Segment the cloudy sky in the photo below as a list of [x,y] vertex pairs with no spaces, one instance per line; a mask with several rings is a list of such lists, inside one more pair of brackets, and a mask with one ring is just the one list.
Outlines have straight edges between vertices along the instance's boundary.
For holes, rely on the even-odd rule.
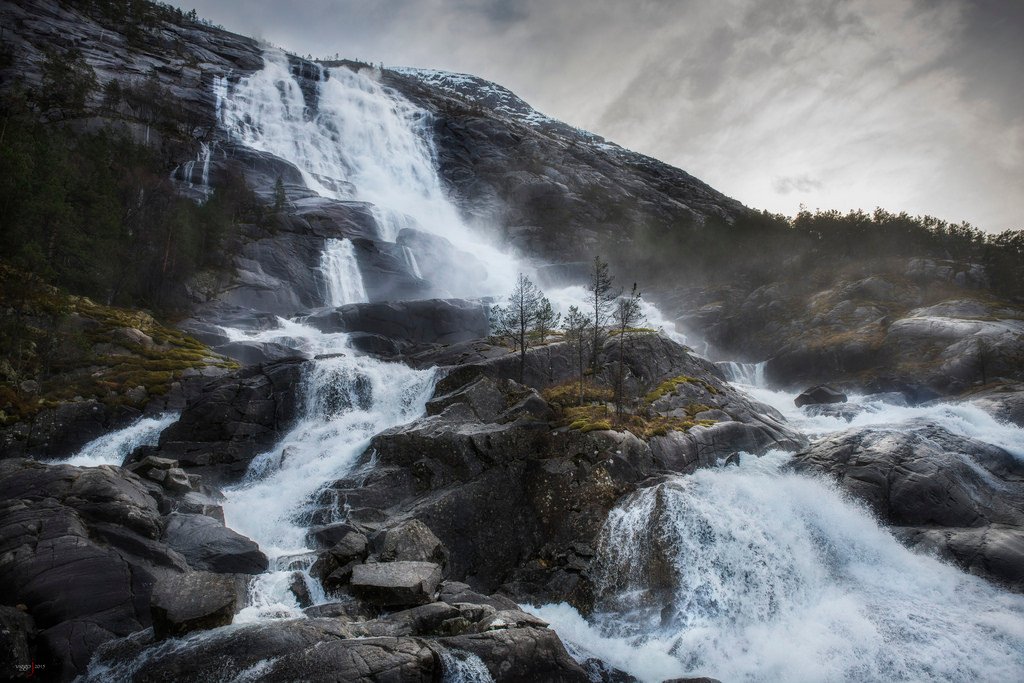
[[682,168],[750,206],[792,214],[803,204],[810,208],[886,208],[968,221],[988,231],[1024,228],[1024,0],[301,0],[186,0],[180,4],[232,30],[265,39],[294,52],[473,73],[506,85],[541,111]]

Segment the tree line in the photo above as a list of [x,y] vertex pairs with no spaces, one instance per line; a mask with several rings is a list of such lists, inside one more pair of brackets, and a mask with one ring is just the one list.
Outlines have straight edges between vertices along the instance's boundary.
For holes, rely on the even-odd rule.
[[509,343],[518,355],[518,375],[520,383],[524,380],[528,348],[542,345],[555,333],[569,346],[578,404],[583,404],[586,374],[597,372],[602,349],[610,335],[618,335],[617,360],[613,377],[613,398],[617,415],[621,416],[625,409],[625,353],[638,330],[647,323],[641,306],[642,296],[635,282],[628,292],[616,286],[607,261],[595,255],[586,287],[586,304],[582,306],[571,305],[565,316],[557,312],[543,292],[527,275],[520,273],[505,306],[494,308],[492,324],[496,334]]

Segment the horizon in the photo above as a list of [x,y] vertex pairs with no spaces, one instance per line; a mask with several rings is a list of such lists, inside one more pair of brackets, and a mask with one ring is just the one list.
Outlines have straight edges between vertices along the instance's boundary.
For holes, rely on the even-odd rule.
[[967,222],[990,234],[1024,227],[1024,91],[1013,86],[1024,67],[1024,4],[985,0],[812,3],[805,1],[648,3],[628,9],[611,2],[467,2],[439,0],[426,4],[397,0],[370,6],[356,0],[321,0],[281,11],[277,3],[224,1],[202,0],[178,5],[230,30],[274,43],[288,52],[471,74],[502,85],[545,114],[682,169],[751,208],[794,216],[800,209],[886,211],[933,216],[954,223]]

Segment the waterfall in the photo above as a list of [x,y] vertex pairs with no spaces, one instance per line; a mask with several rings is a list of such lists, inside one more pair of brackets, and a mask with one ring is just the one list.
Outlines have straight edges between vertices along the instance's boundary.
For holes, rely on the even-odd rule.
[[423,277],[414,253],[409,247],[402,246],[402,253],[407,266],[409,267],[413,275],[418,278],[422,278]]
[[443,675],[442,679],[443,683],[494,683],[494,680],[483,661],[476,654],[457,650],[443,650],[440,657],[442,663]]
[[331,238],[326,240],[325,247],[321,257],[321,268],[327,288],[327,304],[335,307],[352,303],[364,303],[368,301],[352,242],[348,238],[339,240]]
[[752,387],[762,388],[766,387],[765,372],[767,361],[763,361],[756,363],[741,363],[729,361],[717,363],[718,367],[722,369],[727,379],[731,382]]
[[366,73],[340,68],[322,72],[316,84],[316,102],[308,103],[284,53],[267,52],[263,69],[230,85],[221,77],[214,84],[221,126],[239,142],[259,151],[271,153],[296,165],[309,188],[324,197],[373,203],[384,240],[393,241],[412,216],[420,229],[446,238],[459,248],[472,253],[487,266],[487,279],[473,285],[479,294],[502,294],[509,290],[518,271],[515,262],[479,238],[464,222],[452,203],[437,172],[430,128],[431,116]]
[[[302,384],[303,416],[277,446],[253,459],[243,483],[225,491],[224,513],[227,525],[256,541],[272,561],[271,570],[257,582],[248,608],[235,619],[239,622],[275,616],[298,616],[297,605],[289,590],[289,581],[297,564],[307,570],[313,558],[306,541],[307,526],[304,520],[315,492],[348,472],[357,457],[366,449],[372,437],[386,429],[406,422],[421,414],[433,388],[433,370],[415,370],[401,364],[384,362],[347,352],[343,355],[319,359],[307,364]],[[307,583],[320,603],[327,598],[307,574]]]
[[155,417],[144,417],[123,428],[103,435],[88,443],[72,456],[54,463],[73,465],[84,467],[104,465],[121,465],[124,461],[136,448],[146,445],[156,445],[161,432],[180,417],[176,414],[165,414]]
[[1024,599],[925,555],[910,552],[879,526],[874,517],[823,480],[781,471],[788,456],[778,453],[759,458],[744,457],[742,466],[700,471],[636,492],[611,513],[605,525],[595,560],[598,598],[594,616],[586,622],[567,605],[550,605],[534,609],[565,639],[646,681],[702,675],[733,681],[908,680],[931,681],[1014,680],[1024,668]]

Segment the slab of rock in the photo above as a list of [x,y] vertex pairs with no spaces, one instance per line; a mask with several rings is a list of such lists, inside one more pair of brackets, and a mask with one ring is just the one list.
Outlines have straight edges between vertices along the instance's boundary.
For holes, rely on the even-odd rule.
[[819,385],[807,389],[795,398],[795,403],[797,407],[802,407],[806,405],[842,403],[847,401],[847,395],[831,387],[824,385]]
[[199,571],[167,577],[157,583],[152,595],[150,605],[154,632],[157,639],[179,636],[192,631],[209,629],[230,624],[239,605],[236,578],[232,575]]
[[441,566],[431,562],[398,561],[358,565],[353,568],[351,582],[353,593],[372,604],[384,606],[403,606],[425,604],[433,601],[442,578]]
[[224,573],[258,574],[268,569],[268,561],[255,542],[225,526],[217,520],[204,515],[175,513],[169,515],[162,539],[167,545],[181,554],[193,569]]
[[372,547],[376,558],[381,562],[405,561],[432,562],[444,568],[447,564],[448,551],[434,533],[421,521],[412,519],[380,532],[372,538]]

